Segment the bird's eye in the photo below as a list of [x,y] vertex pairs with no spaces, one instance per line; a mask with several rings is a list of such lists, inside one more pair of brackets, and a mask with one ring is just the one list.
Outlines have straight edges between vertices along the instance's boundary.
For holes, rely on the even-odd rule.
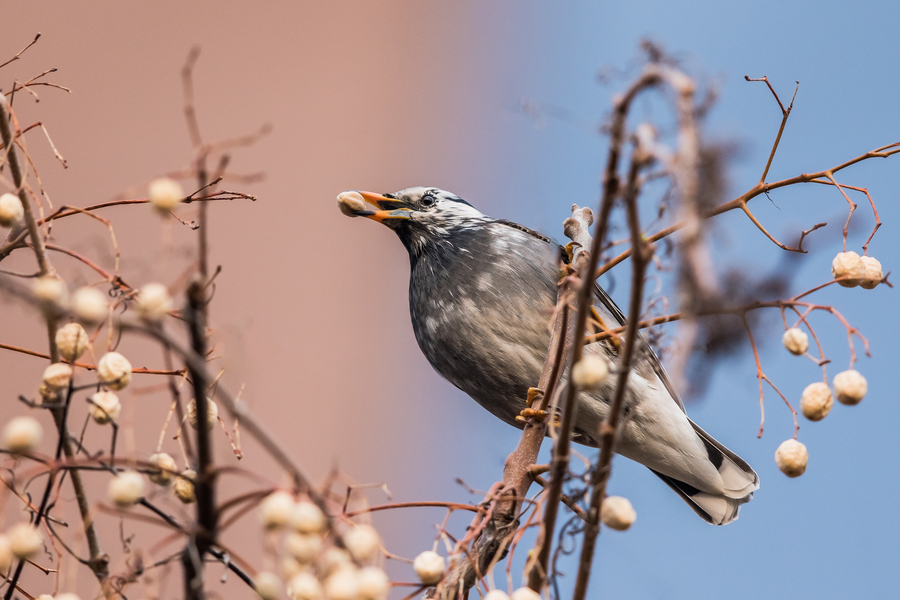
[[429,194],[422,197],[421,202],[422,206],[426,207],[430,207],[434,205],[436,201],[435,197]]

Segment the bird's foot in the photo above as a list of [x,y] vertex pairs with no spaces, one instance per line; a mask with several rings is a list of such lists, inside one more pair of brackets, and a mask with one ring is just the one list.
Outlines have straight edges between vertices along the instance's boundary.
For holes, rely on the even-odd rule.
[[544,395],[544,390],[534,387],[529,387],[528,392],[527,390],[526,404],[528,408],[531,408],[536,400],[542,399]]
[[543,422],[548,415],[547,411],[542,410],[538,410],[530,408],[526,408],[521,411],[520,415],[515,418],[517,422],[525,423],[529,419],[533,419],[539,422]]

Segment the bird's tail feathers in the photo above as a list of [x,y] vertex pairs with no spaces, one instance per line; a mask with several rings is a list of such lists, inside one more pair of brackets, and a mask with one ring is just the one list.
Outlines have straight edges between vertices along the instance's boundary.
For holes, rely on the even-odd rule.
[[737,519],[740,506],[752,498],[752,492],[742,498],[731,498],[726,496],[703,492],[686,483],[676,480],[651,469],[651,471],[659,477],[681,497],[693,509],[696,514],[709,523],[716,525],[725,525]]
[[723,485],[723,495],[728,498],[747,502],[752,496],[752,492],[759,488],[759,477],[749,464],[708,434],[694,422],[690,421],[693,428],[705,445],[709,459],[717,469],[722,479]]

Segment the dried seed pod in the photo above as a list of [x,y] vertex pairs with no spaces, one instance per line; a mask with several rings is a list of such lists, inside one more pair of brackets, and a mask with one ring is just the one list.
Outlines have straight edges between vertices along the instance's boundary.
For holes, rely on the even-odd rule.
[[192,469],[187,469],[175,478],[173,486],[174,493],[179,500],[185,504],[189,504],[196,501],[195,484],[197,473]]
[[357,571],[354,567],[341,569],[328,576],[324,583],[325,594],[328,600],[357,600],[359,595],[359,584]]
[[166,316],[173,307],[173,301],[166,286],[160,283],[148,283],[141,287],[136,299],[137,308],[142,318],[148,321],[155,322],[159,321]]
[[105,424],[113,420],[117,419],[121,411],[121,405],[119,399],[113,392],[107,391],[101,391],[94,394],[91,398],[91,403],[89,406],[89,412],[94,421],[99,424]]
[[149,188],[149,195],[152,205],[161,213],[165,213],[174,208],[184,199],[184,193],[180,184],[172,179],[168,178],[158,178],[151,182]]
[[38,421],[32,417],[28,416],[19,416],[10,420],[4,428],[3,433],[3,439],[4,447],[12,452],[21,454],[31,452],[40,444],[42,437],[42,427]]
[[430,585],[437,584],[441,579],[446,568],[446,563],[444,558],[435,552],[428,550],[420,553],[414,560],[413,567],[419,579],[423,584]]
[[307,500],[301,500],[295,504],[292,510],[290,521],[290,526],[300,533],[312,534],[313,533],[321,533],[325,528],[327,524],[327,520],[325,515],[317,505]]
[[351,217],[359,216],[355,212],[365,210],[366,204],[364,199],[357,191],[349,191],[347,192],[342,192],[337,198],[339,208],[344,215]]
[[883,277],[882,266],[878,260],[870,256],[864,256],[860,259],[865,267],[865,278],[860,282],[860,286],[865,289],[873,289],[879,285]]
[[511,600],[541,600],[540,594],[528,587],[523,586],[514,591],[511,597]]
[[321,585],[318,579],[310,573],[303,571],[292,577],[288,585],[288,593],[293,600],[320,600],[325,596]]
[[68,365],[64,363],[54,363],[45,368],[43,375],[43,385],[50,390],[58,391],[68,387],[73,373],[72,368]]
[[345,550],[330,545],[319,557],[319,574],[324,577],[340,569],[352,567],[352,560],[349,553]]
[[608,527],[615,530],[622,531],[629,529],[636,519],[636,512],[628,499],[620,496],[608,496],[602,501],[601,508],[601,522]]
[[805,472],[808,461],[808,452],[805,445],[794,439],[788,439],[780,444],[775,453],[775,457],[776,463],[781,471],[787,476],[792,478],[800,476]]
[[375,567],[365,567],[358,572],[358,588],[360,600],[387,600],[388,594],[391,588],[390,581],[386,573],[381,568]]
[[833,380],[834,389],[839,402],[846,405],[856,405],[862,400],[867,392],[867,381],[858,371],[850,369],[837,374]]
[[101,322],[108,317],[109,311],[109,304],[107,296],[98,289],[91,287],[84,287],[77,290],[73,296],[72,304],[72,308],[78,318],[82,321],[89,324],[95,324]]
[[833,260],[832,267],[832,274],[835,279],[844,278],[849,278],[838,281],[838,284],[844,287],[857,287],[866,276],[866,267],[857,253],[852,251],[838,253]]
[[169,485],[174,478],[177,468],[175,460],[168,453],[155,453],[149,457],[148,462],[159,469],[152,469],[148,472],[148,476],[151,481],[159,485],[165,486]]
[[809,343],[807,334],[799,328],[794,327],[785,331],[782,340],[784,346],[791,354],[798,355],[802,355],[806,353],[809,347]]
[[263,600],[278,600],[284,587],[281,581],[276,574],[269,571],[264,571],[257,574],[254,580],[254,588]]
[[14,558],[10,541],[7,535],[0,533],[0,573],[6,574],[11,566]]
[[43,547],[43,538],[37,528],[28,523],[20,522],[8,530],[7,534],[9,539],[11,549],[16,558],[23,560],[34,557]]
[[599,389],[609,372],[609,368],[606,360],[600,356],[595,354],[587,354],[572,368],[572,379],[576,386],[581,389],[590,391]]
[[322,547],[322,540],[320,536],[316,534],[303,534],[292,532],[285,537],[285,551],[292,556],[301,564],[308,564],[313,562],[318,555]]
[[58,277],[53,275],[48,275],[36,279],[33,285],[32,290],[34,297],[45,316],[57,316],[66,309],[68,302],[68,294],[66,285],[64,281]]
[[801,411],[805,417],[812,421],[817,421],[821,420],[828,415],[833,405],[833,397],[830,390],[826,384],[822,382],[816,382],[807,386],[804,390],[801,397]]
[[283,490],[279,490],[268,495],[261,503],[259,509],[259,513],[260,521],[266,529],[272,529],[285,526],[290,520],[293,511],[295,506],[295,501],[293,495]]
[[381,542],[380,537],[374,527],[367,525],[357,525],[346,532],[343,536],[343,542],[353,559],[359,563],[365,562],[373,558],[379,553],[381,546]]
[[144,480],[141,474],[135,471],[125,471],[110,480],[108,487],[108,495],[111,501],[121,508],[126,508],[133,505],[144,496]]
[[55,339],[60,355],[68,361],[73,362],[83,355],[89,345],[89,339],[82,325],[75,323],[70,323],[58,329]]
[[[218,422],[218,408],[216,403],[211,399],[207,398],[207,429],[212,430]],[[192,399],[187,406],[188,421],[194,429],[197,429],[199,420],[196,403],[196,399]]]
[[3,193],[0,197],[0,226],[8,228],[12,227],[21,221],[24,216],[24,211],[23,206],[19,197],[11,193]]
[[104,384],[110,389],[116,391],[123,389],[130,383],[132,376],[132,365],[123,355],[117,352],[109,352],[100,359],[97,370],[99,379]]

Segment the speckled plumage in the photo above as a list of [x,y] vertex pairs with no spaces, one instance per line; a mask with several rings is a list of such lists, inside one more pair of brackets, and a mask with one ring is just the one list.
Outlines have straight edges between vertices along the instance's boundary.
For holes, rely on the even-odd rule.
[[[559,247],[545,237],[516,224],[487,217],[451,193],[421,186],[385,196],[396,217],[381,221],[397,233],[410,255],[409,305],[415,337],[426,358],[440,374],[502,420],[518,427],[515,418],[525,406],[526,389],[537,384],[549,343],[549,321],[556,299]],[[759,482],[753,469],[690,421],[655,355],[646,346],[641,359],[629,378],[623,426],[617,439],[616,451],[649,467],[682,497],[704,520],[722,525],[736,519],[739,506],[750,499]],[[577,442],[596,447],[599,427],[607,412],[614,382],[612,376],[604,388],[590,395],[581,393],[575,431]],[[598,285],[595,306],[604,322],[617,326],[625,322],[621,312]],[[585,351],[613,355],[615,348],[605,343],[591,344]]]

